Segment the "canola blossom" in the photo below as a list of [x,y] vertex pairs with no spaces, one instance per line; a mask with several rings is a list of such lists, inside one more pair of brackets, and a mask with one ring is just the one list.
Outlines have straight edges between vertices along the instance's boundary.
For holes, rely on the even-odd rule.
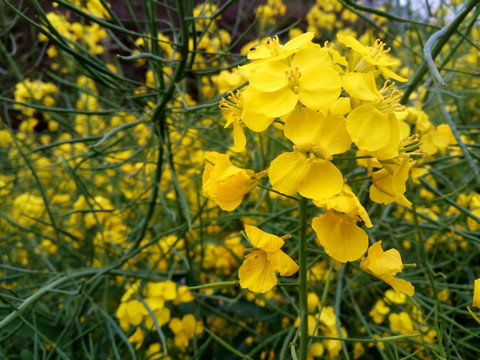
[[375,276],[393,287],[395,291],[405,293],[406,295],[413,296],[414,292],[414,288],[411,283],[405,280],[393,277],[398,273],[402,271],[403,265],[400,254],[397,249],[390,249],[384,252],[381,245],[382,241],[379,241],[370,246],[368,253],[368,257],[364,260],[360,262],[361,269]]
[[268,291],[277,284],[277,278],[274,272],[278,272],[280,276],[290,276],[294,274],[298,271],[298,265],[286,254],[280,249],[284,244],[284,240],[277,236],[265,232],[256,227],[252,226],[246,225],[244,229],[249,240],[254,247],[246,257],[242,265],[239,269],[239,282],[242,287],[258,293],[263,293]]
[[330,161],[333,155],[345,152],[351,146],[351,140],[346,130],[345,119],[341,116],[327,115],[304,108],[301,112],[294,111],[286,120],[284,131],[285,136],[294,143],[294,152],[284,153],[273,160],[268,170],[268,174],[273,188],[287,195],[292,195],[297,192],[306,197],[313,199],[318,199],[335,195],[339,193],[343,186],[343,178],[341,173]]
[[256,185],[258,181],[257,177],[262,175],[256,175],[253,171],[239,168],[233,165],[227,155],[221,154],[215,152],[211,152],[205,156],[207,163],[203,175],[203,194],[218,204],[224,210],[231,211],[239,206],[245,194],[251,191]]

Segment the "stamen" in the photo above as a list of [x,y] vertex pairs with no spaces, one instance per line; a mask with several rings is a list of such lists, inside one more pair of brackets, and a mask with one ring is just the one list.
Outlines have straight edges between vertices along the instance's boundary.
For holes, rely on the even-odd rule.
[[243,102],[241,94],[241,91],[237,90],[236,94],[231,91],[227,92],[227,97],[220,100],[219,104],[219,108],[222,110],[229,111],[236,113],[242,113],[243,106]]

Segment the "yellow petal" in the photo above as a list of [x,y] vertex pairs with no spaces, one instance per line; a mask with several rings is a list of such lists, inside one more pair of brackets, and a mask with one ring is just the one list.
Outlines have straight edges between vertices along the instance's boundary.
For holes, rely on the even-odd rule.
[[246,145],[246,139],[242,126],[239,122],[235,121],[233,125],[234,129],[234,145],[231,149],[236,152],[240,152],[244,150]]
[[[401,136],[400,122],[399,121],[394,113],[390,113],[388,116],[388,120],[390,127],[390,139],[387,144],[383,147],[375,151],[370,151],[369,154],[379,160],[391,159],[399,155],[399,151],[398,153],[400,140],[406,138],[408,134],[402,137]],[[407,124],[408,132],[411,131]]]
[[344,182],[342,174],[338,168],[329,161],[326,160],[316,159],[311,165],[303,178],[298,185],[298,191],[303,196],[312,199],[317,199],[334,196],[342,190]]
[[299,267],[290,257],[281,250],[274,252],[267,252],[267,256],[269,260],[272,264],[274,270],[282,276],[290,276],[294,274],[298,271]]
[[319,66],[311,71],[302,70],[302,75],[299,82],[298,98],[305,106],[313,110],[327,110],[339,98],[341,91],[341,79],[339,74],[330,66]]
[[288,65],[282,62],[278,61],[267,61],[255,68],[250,75],[249,81],[251,86],[258,90],[262,92],[269,92],[276,91],[280,89],[288,86],[288,80],[284,70],[288,70]]
[[312,226],[317,235],[317,240],[320,245],[324,247],[326,253],[334,259],[340,262],[354,261],[359,259],[367,251],[368,245],[368,235],[351,220],[336,214],[332,211],[327,211],[324,215],[314,218],[312,222]]
[[349,35],[345,36],[340,34],[337,34],[337,39],[346,46],[351,48],[356,52],[361,55],[367,56],[370,53],[368,49],[364,46],[357,40],[351,36]]
[[407,82],[408,80],[408,79],[398,75],[386,66],[378,66],[378,67],[381,71],[385,77],[394,79],[395,80],[402,82]]
[[321,157],[325,158],[335,154],[343,153],[349,149],[351,144],[351,139],[347,131],[344,117],[337,115],[327,115],[311,110],[303,108],[301,112],[293,111],[285,122],[284,131],[285,136],[294,142],[296,146],[304,152],[310,151],[313,143],[316,147],[315,153]]
[[297,65],[301,73],[300,79],[304,78],[306,72],[308,74],[314,73],[319,67],[323,67],[325,66],[330,67],[334,64],[331,59],[326,50],[321,48],[310,47],[308,48],[304,48],[297,52],[291,62],[291,67],[295,69]]
[[380,240],[369,247],[367,259],[363,262],[363,266],[369,270],[373,275],[391,274],[392,276],[399,272],[402,272],[403,266],[400,254],[397,249],[390,249],[387,251],[383,251]]
[[403,205],[408,207],[412,205],[411,203],[403,194],[395,197],[391,196],[384,192],[379,190],[378,188],[372,185],[369,190],[369,196],[371,200],[377,203],[387,205],[393,202]]
[[239,269],[238,275],[240,284],[243,288],[247,288],[251,291],[259,293],[263,293],[268,291],[277,284],[277,279],[272,265],[268,259],[266,253],[262,251],[255,251],[251,254],[246,256],[245,260]]
[[360,150],[373,151],[381,149],[388,144],[391,138],[390,122],[387,115],[378,110],[373,104],[367,103],[357,107],[348,114],[346,121],[346,127],[352,139]]
[[478,279],[476,279],[474,283],[474,289],[473,302],[473,306],[480,308],[480,278]]
[[313,39],[315,33],[313,32],[307,32],[298,36],[297,36],[289,41],[283,46],[283,50],[299,49],[310,44],[312,39]]
[[244,170],[234,166],[230,166],[222,173],[218,180],[215,195],[222,200],[227,202],[236,200],[239,196],[243,196],[245,192],[245,188],[247,183],[251,180],[250,176]]
[[347,73],[342,77],[343,87],[348,94],[353,97],[358,99],[365,100],[369,100],[373,101],[378,99],[382,97],[377,88],[375,78],[372,73]]
[[217,152],[211,151],[212,152],[207,152],[205,155],[205,159],[210,163],[215,165],[216,166],[218,170],[222,171],[228,167],[232,165],[228,155],[222,154]]
[[344,115],[350,112],[351,110],[351,99],[348,97],[341,97],[336,100],[336,102],[329,108],[329,113],[333,115]]
[[278,251],[284,245],[284,240],[279,237],[272,234],[267,233],[254,226],[245,225],[245,231],[248,238],[253,246],[264,251],[269,252],[274,252]]
[[256,111],[264,116],[272,118],[284,116],[292,111],[298,103],[298,95],[293,92],[288,86],[279,90],[271,92],[264,92],[256,91],[254,96],[250,97],[249,103]]
[[388,284],[393,287],[396,293],[403,293],[410,296],[413,296],[414,294],[415,289],[413,285],[409,282],[403,279],[394,278],[394,277],[390,275],[383,277],[379,277],[380,279]]
[[242,93],[243,107],[242,116],[241,118],[245,125],[251,130],[257,132],[261,132],[267,129],[269,125],[274,121],[274,117],[267,116],[259,113],[256,109],[254,105],[251,105],[252,101],[251,100],[258,96],[259,92],[251,87],[249,87]]
[[298,185],[305,175],[308,170],[309,166],[306,161],[306,155],[299,152],[289,152],[281,154],[273,160],[268,170],[268,173],[273,189],[287,195],[294,195],[298,190]]

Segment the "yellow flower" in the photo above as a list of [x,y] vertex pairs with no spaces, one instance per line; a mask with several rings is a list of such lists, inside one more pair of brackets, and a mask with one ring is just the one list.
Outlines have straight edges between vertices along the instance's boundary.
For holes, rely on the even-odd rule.
[[290,276],[294,274],[298,271],[298,265],[286,254],[280,249],[285,241],[281,238],[263,231],[254,226],[246,225],[245,231],[250,241],[255,248],[250,254],[246,256],[245,260],[239,269],[239,278],[240,284],[243,288],[247,288],[251,291],[259,293],[265,293],[278,283],[274,272],[278,272],[282,276]]
[[161,351],[161,344],[159,343],[153,343],[146,349],[145,353],[146,357],[150,360],[170,360],[172,359],[168,356],[164,356],[166,355]]
[[241,67],[241,69],[251,69],[260,64],[265,60],[270,60],[272,59],[277,60],[286,58],[301,48],[312,45],[311,41],[314,36],[314,32],[308,32],[298,36],[284,44],[285,45],[280,44],[278,35],[273,38],[268,38],[260,45],[253,47],[246,57],[250,60],[258,60],[250,64]]
[[368,245],[368,236],[365,231],[356,225],[356,222],[363,220],[366,226],[370,228],[373,226],[367,212],[353,192],[346,185],[344,190],[338,195],[318,200],[314,200],[315,205],[320,207],[326,212],[323,216],[315,217],[312,221],[312,226],[317,235],[317,242],[324,248],[326,253],[334,259],[340,262],[354,261],[360,258],[367,251]]
[[340,214],[332,210],[328,210],[323,216],[315,217],[312,221],[312,227],[317,235],[317,241],[325,250],[328,255],[334,259],[340,262],[354,261],[359,259],[366,251],[368,247],[368,236],[365,231],[356,225],[355,220],[344,214]]
[[413,327],[413,322],[410,316],[407,312],[402,311],[398,314],[394,313],[390,314],[389,317],[390,327],[392,331],[398,332],[405,335],[417,333],[417,332]]
[[314,110],[327,110],[338,98],[341,91],[341,81],[339,73],[335,70],[333,61],[327,51],[321,48],[302,48],[294,55],[292,59],[274,60],[265,61],[253,69],[250,74],[249,79],[253,94],[250,104],[260,113],[266,116],[281,117],[291,112],[297,106],[298,100],[308,108]]
[[408,156],[402,156],[394,160],[387,168],[383,168],[377,171],[372,174],[372,185],[370,188],[370,199],[375,202],[384,204],[386,205],[395,202],[409,207],[411,203],[404,195],[406,188],[406,182],[408,179],[410,167]]
[[169,322],[169,327],[175,335],[174,343],[180,348],[185,349],[188,345],[190,340],[196,335],[201,334],[203,330],[201,322],[196,320],[193,314],[188,314],[183,316],[181,320],[178,318],[174,318]]
[[116,311],[116,316],[119,320],[120,325],[124,331],[128,331],[131,325],[138,326],[143,321],[143,317],[148,314],[148,313],[143,304],[139,301],[134,299],[126,302],[122,302]]
[[136,330],[128,339],[130,343],[135,343],[135,349],[138,350],[141,346],[143,342],[145,336],[143,330],[139,327],[138,326]]
[[[388,95],[379,97],[377,100],[367,101],[356,107],[349,113],[346,119],[346,126],[349,134],[359,149],[370,152],[393,148],[397,151],[400,140],[400,123],[394,112],[400,112],[404,110],[404,107],[397,103],[403,94],[397,90],[393,90]],[[391,85],[387,85],[379,91],[385,93],[392,89]]]
[[349,61],[349,69],[351,72],[368,73],[375,72],[377,67],[382,72],[385,77],[394,79],[398,81],[405,82],[409,80],[402,77],[393,72],[390,67],[394,67],[400,64],[400,61],[388,55],[390,48],[384,50],[386,44],[377,39],[372,47],[366,47],[353,37],[349,35],[343,36],[345,35],[338,34],[336,38],[346,46],[352,49],[351,55]]
[[385,252],[381,246],[381,240],[371,245],[368,251],[368,257],[360,263],[361,269],[375,276],[393,287],[395,291],[405,293],[406,295],[413,296],[415,290],[411,283],[402,279],[395,278],[394,275],[402,271],[403,265],[400,253],[395,249],[391,249]]
[[246,140],[243,130],[242,123],[251,130],[257,132],[261,132],[267,129],[269,125],[273,122],[274,117],[262,115],[257,112],[253,106],[249,106],[249,97],[251,97],[251,87],[247,87],[245,91],[229,92],[227,97],[221,100],[219,106],[223,111],[224,117],[226,120],[225,129],[233,123],[234,143],[234,147],[231,149],[236,152],[241,152],[245,148]]
[[338,154],[347,151],[351,144],[351,140],[346,130],[344,117],[337,115],[327,115],[303,108],[301,112],[294,111],[289,116],[284,127],[284,135],[294,143],[294,152],[283,153],[273,160],[268,172],[271,183],[274,189],[287,195],[293,195],[298,191],[301,195],[308,198],[317,199],[333,196],[341,191],[343,186],[343,177],[340,171],[330,161],[333,154]]
[[251,170],[247,170],[236,167],[231,162],[228,155],[221,154],[216,152],[208,152],[205,157],[207,161],[203,175],[203,185],[202,189],[203,195],[212,200],[224,210],[228,211],[232,211],[240,205],[244,195],[251,191],[258,184],[258,179],[263,175],[262,173],[256,174]]
[[375,304],[371,311],[369,313],[373,320],[376,324],[381,324],[383,321],[385,317],[390,311],[390,309],[385,303],[382,299],[378,299]]

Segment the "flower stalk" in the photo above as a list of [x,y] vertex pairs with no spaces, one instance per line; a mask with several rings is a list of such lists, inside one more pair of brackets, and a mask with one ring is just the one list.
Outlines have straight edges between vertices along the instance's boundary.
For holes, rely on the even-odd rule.
[[309,337],[308,330],[308,304],[307,281],[307,236],[306,238],[307,221],[308,199],[302,196],[299,202],[299,280],[299,293],[300,325],[300,354],[299,359],[303,360],[307,358]]

